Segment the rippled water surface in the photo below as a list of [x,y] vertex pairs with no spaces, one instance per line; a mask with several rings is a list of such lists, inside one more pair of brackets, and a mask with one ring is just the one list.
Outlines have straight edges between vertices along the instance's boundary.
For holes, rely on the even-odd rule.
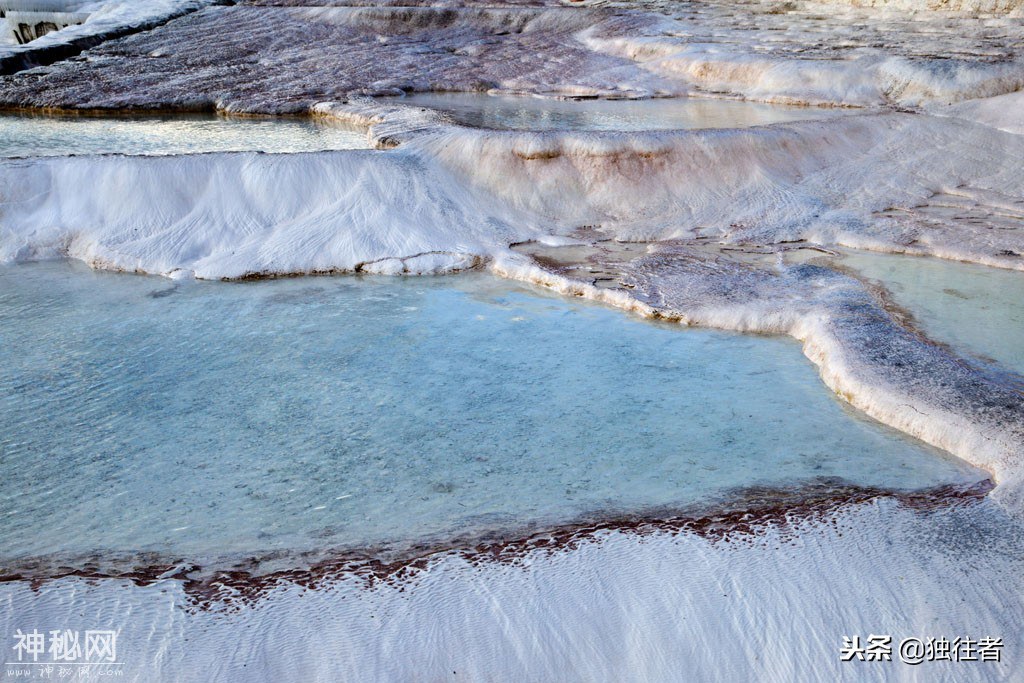
[[493,129],[538,130],[629,131],[748,127],[775,123],[825,118],[849,114],[849,110],[777,105],[742,101],[698,98],[681,98],[630,100],[571,100],[464,93],[423,93],[401,98],[401,103],[442,110],[459,124]]
[[368,148],[366,132],[342,124],[293,118],[225,118],[208,115],[123,118],[119,117],[56,117],[0,115],[0,157],[58,156],[114,153],[140,155],[158,155],[226,151],[298,152],[326,150]]
[[793,487],[823,477],[840,477],[859,484],[909,488],[982,479],[981,473],[847,410],[827,391],[795,342],[651,324],[612,310],[558,298],[482,275],[429,278],[301,278],[253,283],[175,283],[159,278],[95,272],[71,263],[0,266],[0,560],[37,555],[153,551],[195,556],[426,541],[451,534],[571,521],[581,515],[711,503],[739,486]]

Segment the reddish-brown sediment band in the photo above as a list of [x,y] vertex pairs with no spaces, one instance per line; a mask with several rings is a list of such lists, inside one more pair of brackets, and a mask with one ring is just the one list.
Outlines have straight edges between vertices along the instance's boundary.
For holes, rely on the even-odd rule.
[[0,569],[0,582],[29,582],[35,590],[49,581],[71,577],[101,580],[126,580],[143,587],[161,580],[180,581],[193,609],[211,609],[219,606],[252,604],[280,585],[289,583],[314,590],[341,578],[356,577],[370,585],[386,582],[399,587],[442,556],[456,555],[473,565],[492,563],[516,564],[534,553],[566,552],[609,532],[648,535],[656,533],[694,534],[714,542],[731,543],[775,529],[790,529],[794,524],[813,521],[836,525],[836,515],[845,509],[887,499],[903,507],[924,513],[979,503],[994,486],[988,479],[969,485],[951,485],[908,491],[858,486],[835,482],[815,483],[792,489],[753,487],[738,491],[725,503],[702,512],[658,511],[583,520],[529,532],[491,533],[414,546],[389,560],[382,549],[368,548],[320,552],[313,562],[307,554],[296,554],[290,561],[307,565],[261,572],[261,563],[281,561],[282,557],[253,555],[226,568],[204,567],[181,560],[147,555],[123,562],[125,567],[101,567],[95,562],[83,559],[76,567],[74,561],[24,560]]

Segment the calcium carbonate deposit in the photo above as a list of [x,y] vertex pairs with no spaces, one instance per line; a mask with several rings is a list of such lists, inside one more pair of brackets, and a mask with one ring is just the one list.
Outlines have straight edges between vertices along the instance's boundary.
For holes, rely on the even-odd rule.
[[[1024,6],[1018,0],[714,1],[521,0],[358,3],[341,0],[160,0],[0,3],[7,26],[0,48],[0,452],[0,633],[103,630],[117,633],[118,655],[103,670],[126,680],[1017,681],[1024,636],[1024,357],[1021,298],[1024,275]],[[888,637],[890,656],[867,662],[855,643]],[[10,26],[42,12],[19,40]],[[8,652],[7,679],[18,677],[22,660]]]

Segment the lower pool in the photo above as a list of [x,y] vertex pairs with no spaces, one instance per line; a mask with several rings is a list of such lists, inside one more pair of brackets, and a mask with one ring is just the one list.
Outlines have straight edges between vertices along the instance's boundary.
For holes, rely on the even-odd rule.
[[854,413],[829,393],[793,341],[656,324],[481,274],[431,278],[322,277],[241,283],[173,282],[158,278],[91,271],[79,264],[53,263],[0,266],[0,564],[55,553],[72,558],[149,551],[194,557],[331,548],[370,548],[437,541],[459,534],[527,528],[605,515],[714,504],[751,485],[789,489],[834,478],[860,485],[904,489],[981,480],[985,474]]

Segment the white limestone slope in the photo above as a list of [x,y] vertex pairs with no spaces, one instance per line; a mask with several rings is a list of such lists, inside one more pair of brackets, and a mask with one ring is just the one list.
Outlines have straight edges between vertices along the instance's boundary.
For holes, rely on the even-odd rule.
[[[1024,86],[1024,66],[1015,48],[1019,41],[1021,3],[1017,0],[961,0],[926,2],[920,0],[865,2],[855,0],[832,3],[784,2],[709,3],[705,5],[664,8],[662,17],[651,14],[632,16],[629,30],[598,25],[580,32],[579,39],[593,51],[631,60],[657,75],[682,82],[699,91],[729,94],[755,100],[840,106],[875,106],[883,104],[916,107],[935,101],[954,102],[1014,92]],[[976,14],[984,4],[993,15]]]
[[320,272],[439,272],[471,266],[477,256],[536,234],[530,224],[482,193],[459,185],[440,165],[413,155],[369,151],[280,155],[251,153],[190,155],[174,157],[131,157],[111,156],[0,161],[0,258],[7,261],[60,257],[80,258],[96,267],[177,276],[190,275],[210,279]]
[[[558,231],[568,231],[582,225],[599,227],[606,236],[629,240],[655,240],[698,237],[766,244],[801,240],[862,248],[933,255],[1016,269],[1024,266],[1024,171],[1019,162],[1024,150],[1022,138],[954,119],[902,114],[862,115],[741,130],[652,133],[502,133],[440,128],[408,138],[407,147],[442,160],[463,182],[487,191],[520,211],[543,218]],[[1004,216],[1006,223],[996,230],[980,221],[962,221],[931,206],[949,203],[946,195],[956,195]]]
[[944,105],[934,104],[928,108],[931,113],[944,116],[950,116],[975,122],[1007,132],[1017,134],[1024,134],[1024,91],[1018,91],[995,97],[971,100],[953,105]]

